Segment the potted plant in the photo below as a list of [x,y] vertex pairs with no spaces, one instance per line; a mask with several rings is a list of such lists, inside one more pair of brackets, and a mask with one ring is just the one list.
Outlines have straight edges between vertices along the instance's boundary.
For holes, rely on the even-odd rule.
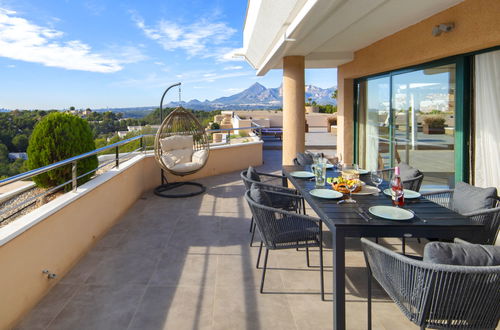
[[319,112],[319,109],[315,100],[314,102],[310,96],[308,99],[308,102],[305,103],[305,108],[306,114],[315,113]]
[[[337,126],[337,118],[336,116],[332,116],[327,118],[327,131],[331,133],[332,133],[332,126]],[[336,128],[334,127],[333,127],[334,129]],[[335,131],[334,133],[336,133]]]
[[423,119],[423,132],[426,134],[444,134],[445,132],[445,128],[444,130],[445,124],[445,118],[444,118],[440,116],[429,116]]

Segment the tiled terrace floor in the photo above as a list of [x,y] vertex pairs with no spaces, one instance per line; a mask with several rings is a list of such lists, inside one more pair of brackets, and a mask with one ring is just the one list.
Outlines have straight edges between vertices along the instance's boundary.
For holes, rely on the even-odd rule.
[[[327,295],[328,302],[321,302],[319,294],[319,268],[307,268],[304,251],[271,251],[269,257],[269,270],[266,277],[265,294],[258,293],[261,274],[255,267],[258,247],[248,247],[250,212],[243,198],[244,189],[237,172],[201,180],[208,188],[205,195],[181,200],[159,198],[150,193],[145,194],[92,250],[52,290],[18,325],[19,329],[200,329],[327,329],[332,327],[332,294]],[[366,329],[366,276],[363,256],[357,240],[351,240],[346,251],[347,329]],[[393,303],[375,285],[374,294],[374,329],[412,329],[416,327],[406,320]],[[263,171],[279,171],[280,151],[266,151]],[[332,293],[332,273],[329,267],[326,271],[326,291]],[[318,266],[318,252],[312,252],[312,264]],[[327,265],[331,265],[331,252],[327,251],[325,258]],[[398,249],[400,245],[397,240],[387,243]]]

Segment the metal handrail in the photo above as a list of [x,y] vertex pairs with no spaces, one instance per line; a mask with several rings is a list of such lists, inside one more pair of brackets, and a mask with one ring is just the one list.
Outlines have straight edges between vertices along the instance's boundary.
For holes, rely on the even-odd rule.
[[[22,173],[13,176],[2,180],[0,180],[0,187],[19,181],[31,178],[37,175],[42,174],[55,169],[70,164],[74,165],[72,172],[76,172],[76,162],[87,157],[100,153],[107,150],[114,149],[116,150],[116,166],[119,166],[119,161],[118,148],[126,144],[137,140],[141,140],[147,136],[156,135],[154,134],[144,134],[126,139],[88,152],[80,155],[76,156],[42,167]],[[206,130],[207,133],[220,132],[235,130],[235,128],[224,128],[226,129]],[[237,130],[251,129],[258,130],[263,127],[251,126],[253,127],[245,127],[237,128]],[[74,189],[76,183],[74,181]]]
[[219,132],[226,131],[243,130],[249,129],[258,130],[262,129],[262,127],[260,126],[251,126],[249,127],[241,127],[233,128],[215,129],[207,129],[206,132],[209,133]]
[[116,165],[119,166],[118,148],[123,145],[136,140],[142,140],[144,135],[140,135],[121,141],[117,142],[107,146],[96,149],[80,155],[76,156],[42,167],[22,173],[13,176],[2,180],[0,180],[0,187],[5,185],[26,179],[33,177],[37,175],[45,173],[49,171],[69,164],[73,164],[73,172],[77,171],[76,170],[76,165],[75,165],[77,161],[104,151],[115,148],[116,150]]

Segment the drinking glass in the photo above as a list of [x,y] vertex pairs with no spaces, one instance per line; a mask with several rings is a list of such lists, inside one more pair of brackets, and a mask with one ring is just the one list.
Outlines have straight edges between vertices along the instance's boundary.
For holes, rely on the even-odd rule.
[[314,171],[316,186],[317,188],[324,187],[326,182],[326,159],[320,159],[314,166]]
[[339,171],[339,159],[338,157],[334,157],[330,160],[333,166],[333,170],[335,171]]
[[352,198],[352,193],[358,186],[359,185],[359,181],[357,180],[351,180],[346,182],[346,187],[349,191],[349,197],[346,201],[345,199],[345,203],[355,203],[357,202],[353,199]]
[[[371,179],[372,183],[377,187],[378,190],[378,186],[383,182],[383,174],[381,171],[377,170],[372,170],[371,173]],[[377,194],[375,195],[378,195],[378,191]]]
[[342,168],[341,173],[343,178],[347,180],[355,179],[359,179],[359,168],[357,164],[342,164]]
[[360,182],[359,180],[350,180],[345,184],[347,189],[349,190],[349,192],[348,199],[342,200],[341,200],[336,204],[349,203],[357,203],[352,197],[351,195],[354,190],[359,186]]

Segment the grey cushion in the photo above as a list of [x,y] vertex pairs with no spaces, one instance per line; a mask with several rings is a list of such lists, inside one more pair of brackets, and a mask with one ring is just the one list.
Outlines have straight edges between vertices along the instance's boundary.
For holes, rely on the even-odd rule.
[[453,193],[452,206],[453,210],[461,214],[464,214],[494,207],[496,201],[497,191],[495,187],[485,188],[476,187],[463,182],[457,182]]
[[255,169],[251,166],[250,165],[247,171],[247,178],[254,181],[261,182],[260,177]]
[[400,176],[402,181],[405,181],[413,179],[421,175],[422,173],[417,169],[403,162],[402,162],[397,165],[400,169]]
[[255,183],[253,183],[250,190],[250,197],[251,197],[253,201],[259,204],[272,207],[272,203],[270,198],[268,194],[263,190],[262,190],[260,186]]
[[473,244],[462,244],[439,242],[431,242],[426,245],[424,249],[423,261],[431,263],[440,264],[471,266],[495,266],[500,265],[500,246],[483,245]]
[[312,154],[306,153],[297,153],[297,161],[299,165],[304,166],[313,164],[313,159]]

